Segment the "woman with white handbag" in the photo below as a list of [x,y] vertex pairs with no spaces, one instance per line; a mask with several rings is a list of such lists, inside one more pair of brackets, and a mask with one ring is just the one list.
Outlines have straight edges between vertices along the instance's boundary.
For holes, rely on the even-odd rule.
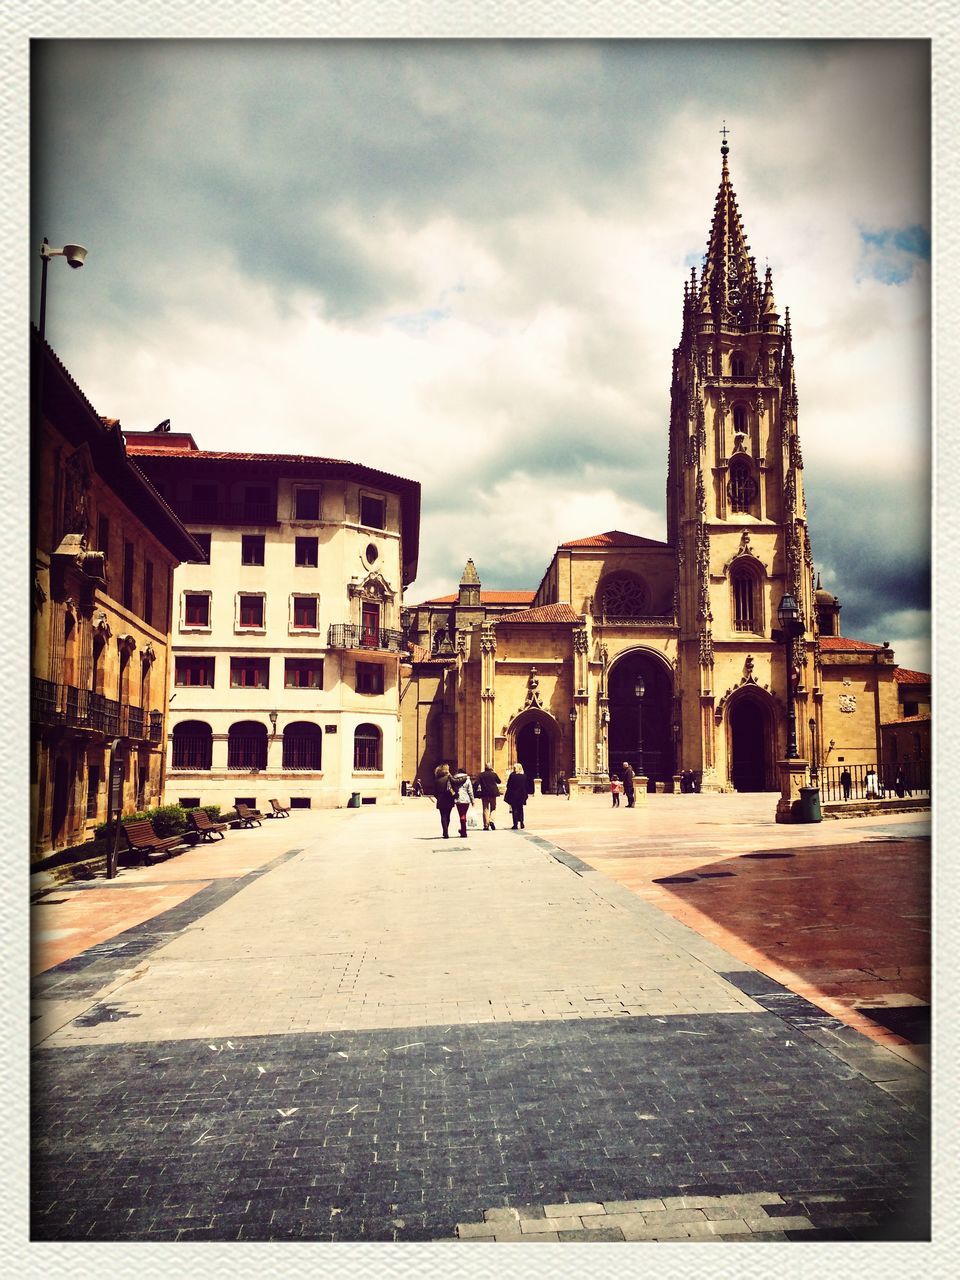
[[459,769],[451,776],[451,782],[455,790],[455,802],[460,821],[460,837],[467,837],[467,813],[474,805],[474,793],[471,781],[468,774],[464,771]]

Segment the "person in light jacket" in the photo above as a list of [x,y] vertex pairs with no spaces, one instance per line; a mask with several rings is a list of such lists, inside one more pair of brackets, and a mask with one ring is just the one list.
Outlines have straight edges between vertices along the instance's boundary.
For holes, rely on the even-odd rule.
[[528,798],[528,787],[522,764],[517,763],[507,780],[505,792],[505,800],[511,810],[513,821],[513,830],[524,828],[524,806]]
[[455,802],[460,822],[460,836],[465,838],[467,834],[466,823],[468,809],[474,805],[474,791],[468,774],[462,770],[457,770],[452,774],[451,783],[455,792]]

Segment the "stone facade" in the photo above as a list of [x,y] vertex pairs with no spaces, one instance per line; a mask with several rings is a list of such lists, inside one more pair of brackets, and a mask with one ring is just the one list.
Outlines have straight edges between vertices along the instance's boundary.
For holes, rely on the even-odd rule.
[[[781,761],[788,753],[788,665],[793,677],[797,758],[809,762],[830,752],[851,760],[878,759],[881,723],[897,711],[896,663],[891,649],[839,637],[839,600],[816,587],[806,512],[790,313],[779,313],[769,267],[761,280],[747,242],[729,174],[727,142],[702,273],[684,285],[681,336],[673,358],[667,480],[667,540],[663,542],[616,530],[564,543],[555,552],[528,609],[483,608],[481,583],[471,560],[444,627],[443,648],[436,644],[433,611],[421,605],[406,614],[411,652],[408,695],[417,708],[417,729],[405,741],[404,774],[426,779],[439,758],[450,758],[473,772],[490,760],[501,775],[518,759],[551,790],[560,771],[588,786],[602,786],[627,761],[652,788],[673,789],[687,772],[705,789],[781,790]],[[778,605],[789,594],[799,607],[799,634],[785,642],[778,623]]]
[[35,392],[42,388],[34,441],[33,512],[34,540],[34,626],[31,681],[31,793],[34,860],[84,841],[107,816],[110,751],[114,741],[123,760],[122,809],[127,814],[160,802],[162,796],[173,569],[179,560],[199,552],[186,530],[127,456],[118,422],[99,417],[50,348],[35,343]]
[[196,536],[209,544],[209,558],[179,567],[174,582],[174,669],[171,684],[168,799],[232,807],[239,799],[268,810],[270,798],[299,807],[334,807],[346,805],[356,792],[362,803],[395,802],[400,792],[399,657],[401,645],[400,613],[403,587],[416,571],[419,530],[419,484],[356,464],[298,456],[200,451],[190,435],[127,434],[127,446]]

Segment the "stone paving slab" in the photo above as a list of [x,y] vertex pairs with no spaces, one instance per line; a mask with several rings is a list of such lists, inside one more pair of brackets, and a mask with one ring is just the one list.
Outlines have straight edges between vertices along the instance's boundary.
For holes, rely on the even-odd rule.
[[525,1241],[923,1239],[929,1230],[928,1125],[918,1105],[921,1072],[851,1030],[586,864],[558,857],[551,841],[496,831],[448,847],[422,832],[436,816],[423,806],[358,814],[323,828],[325,836],[284,849],[248,875],[209,885],[181,905],[41,974],[35,994],[33,1233],[35,1240],[458,1240],[458,1226],[478,1228],[471,1242]]
[[545,1232],[521,1227],[519,1206],[535,1206],[562,1240],[570,1232],[616,1229],[622,1238],[710,1238],[744,1232],[876,1229],[918,1233],[924,1228],[922,1167],[927,1153],[926,1123],[813,1042],[801,1037],[787,1048],[780,1019],[765,1012],[479,1026],[261,1037],[44,1049],[35,1053],[34,1235],[35,1239],[454,1239],[458,1223],[502,1227],[524,1238]]
[[505,832],[486,834],[484,846],[459,845],[455,856],[434,846],[412,853],[408,845],[347,849],[345,839],[312,846],[273,862],[269,876],[259,873],[238,882],[140,964],[128,988],[115,991],[101,1014],[57,1031],[50,1045],[122,1043],[134,1040],[254,1035],[347,1029],[629,1016],[677,1016],[693,1013],[757,1011],[755,1000],[709,968],[702,955],[720,959],[721,952],[596,872],[582,878],[522,838]]

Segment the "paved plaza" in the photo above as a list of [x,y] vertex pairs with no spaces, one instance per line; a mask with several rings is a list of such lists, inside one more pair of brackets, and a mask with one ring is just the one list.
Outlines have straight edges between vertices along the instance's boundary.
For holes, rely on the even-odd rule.
[[526,831],[475,832],[443,841],[431,800],[351,811],[299,812],[157,865],[50,888],[33,902],[33,1239],[40,1241],[707,1241],[920,1240],[928,1236],[929,814],[915,812],[785,828],[772,823],[775,796],[649,796],[634,809],[611,812],[607,796],[532,799]]

